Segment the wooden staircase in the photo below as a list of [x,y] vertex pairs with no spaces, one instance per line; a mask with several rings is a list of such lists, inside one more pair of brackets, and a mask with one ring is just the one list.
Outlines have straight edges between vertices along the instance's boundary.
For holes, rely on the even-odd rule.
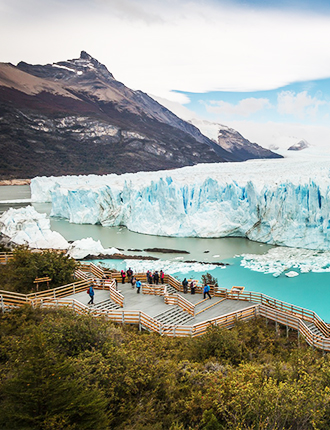
[[120,309],[120,306],[112,301],[111,299],[107,299],[93,305],[93,309],[100,310],[111,310]]
[[162,324],[167,325],[184,325],[188,323],[194,319],[191,315],[184,311],[178,306],[175,306],[155,316],[154,319],[155,319]]

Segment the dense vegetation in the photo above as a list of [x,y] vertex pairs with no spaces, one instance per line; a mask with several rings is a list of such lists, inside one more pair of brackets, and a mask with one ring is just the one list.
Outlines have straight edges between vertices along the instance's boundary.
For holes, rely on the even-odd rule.
[[296,332],[291,332],[288,338],[263,320],[241,323],[230,331],[213,327],[205,336],[198,338],[169,338],[145,332],[138,332],[135,327],[121,326],[86,316],[78,316],[70,311],[33,309],[28,307],[0,315],[0,429],[137,429],[149,430],[173,429],[325,429],[329,427],[330,413],[330,358],[308,347],[301,341],[299,346]]
[[13,252],[13,259],[9,260],[6,265],[0,265],[0,284],[2,289],[24,293],[29,293],[35,290],[36,286],[33,281],[37,278],[42,278],[47,276],[52,279],[48,287],[46,282],[39,284],[39,291],[48,288],[53,288],[70,283],[74,281],[73,276],[74,271],[77,264],[75,260],[70,258],[63,254],[55,251],[47,250],[40,252],[32,252],[25,247],[18,247]]

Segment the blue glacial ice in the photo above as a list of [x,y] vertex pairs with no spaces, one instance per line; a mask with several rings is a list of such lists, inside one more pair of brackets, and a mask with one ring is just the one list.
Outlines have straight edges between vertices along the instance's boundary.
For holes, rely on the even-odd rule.
[[141,172],[134,174],[96,176],[38,177],[31,181],[32,201],[52,201],[52,216],[66,218],[72,223],[100,224],[104,226],[114,226],[123,225],[133,231],[147,234],[182,237],[244,237],[264,243],[312,249],[330,250],[330,198],[329,159],[310,159],[259,160],[242,163],[226,163],[207,165],[201,165],[168,171],[152,172]]

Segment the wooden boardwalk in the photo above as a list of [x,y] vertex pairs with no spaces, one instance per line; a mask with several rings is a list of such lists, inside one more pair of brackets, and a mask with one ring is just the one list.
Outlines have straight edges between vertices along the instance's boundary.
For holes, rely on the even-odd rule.
[[[226,328],[232,328],[237,321],[246,321],[259,316],[275,322],[298,332],[298,336],[303,336],[308,344],[325,351],[330,351],[330,326],[323,321],[315,312],[284,302],[260,293],[243,291],[240,287],[236,287],[231,290],[211,288],[212,298],[203,300],[202,290],[201,286],[197,286],[195,295],[183,293],[181,283],[169,275],[165,275],[165,285],[150,285],[146,284],[145,274],[136,274],[137,278],[143,282],[140,295],[129,283],[116,285],[115,279],[120,279],[120,273],[110,273],[92,263],[81,267],[74,273],[79,280],[73,283],[52,289],[28,294],[23,294],[0,290],[0,303],[2,312],[6,312],[18,307],[26,305],[46,307],[69,307],[79,314],[88,315],[96,318],[101,317],[114,322],[124,324],[137,324],[139,328],[156,332],[161,335],[174,336],[189,336],[193,337],[203,335],[207,330],[209,326],[216,325]],[[94,305],[87,305],[90,298],[86,290],[93,284],[95,290]]]
[[[141,311],[154,318],[159,314],[166,311],[171,308],[178,307],[177,305],[166,304],[163,296],[143,294],[143,287],[140,294],[137,295],[136,288],[132,289],[131,284],[127,283],[123,284],[119,283],[118,288],[119,292],[124,296],[124,305],[120,308],[125,311]],[[251,302],[226,299],[217,304],[219,298],[214,296],[211,300],[207,299],[195,308],[197,312],[203,311],[195,316],[189,321],[189,325],[191,325],[212,319],[219,316],[248,308],[255,303]],[[94,305],[90,305],[90,309],[98,308],[98,304],[110,299],[109,291],[105,290],[95,290]],[[86,306],[90,298],[86,291],[85,291],[65,297],[65,300],[75,299]],[[176,293],[183,297],[194,305],[203,300],[203,295],[199,293],[194,295],[178,292]],[[175,324],[175,318],[173,318],[172,324]],[[208,307],[212,305],[212,307],[204,311]],[[107,308],[105,302],[104,309]]]

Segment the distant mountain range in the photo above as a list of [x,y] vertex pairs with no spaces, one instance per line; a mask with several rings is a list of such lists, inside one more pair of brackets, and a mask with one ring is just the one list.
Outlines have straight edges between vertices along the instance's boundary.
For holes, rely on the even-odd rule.
[[[17,66],[0,62],[0,178],[29,178],[42,175],[89,174],[119,173],[168,169],[203,163],[238,161],[254,158],[274,158],[280,156],[246,140],[235,130],[227,129],[225,140],[221,139],[217,142],[207,137],[194,125],[183,120],[143,92],[131,90],[116,80],[106,67],[82,50],[80,58],[46,65],[31,65],[21,61]],[[228,145],[228,141],[232,141],[231,136],[235,136],[235,144]]]

